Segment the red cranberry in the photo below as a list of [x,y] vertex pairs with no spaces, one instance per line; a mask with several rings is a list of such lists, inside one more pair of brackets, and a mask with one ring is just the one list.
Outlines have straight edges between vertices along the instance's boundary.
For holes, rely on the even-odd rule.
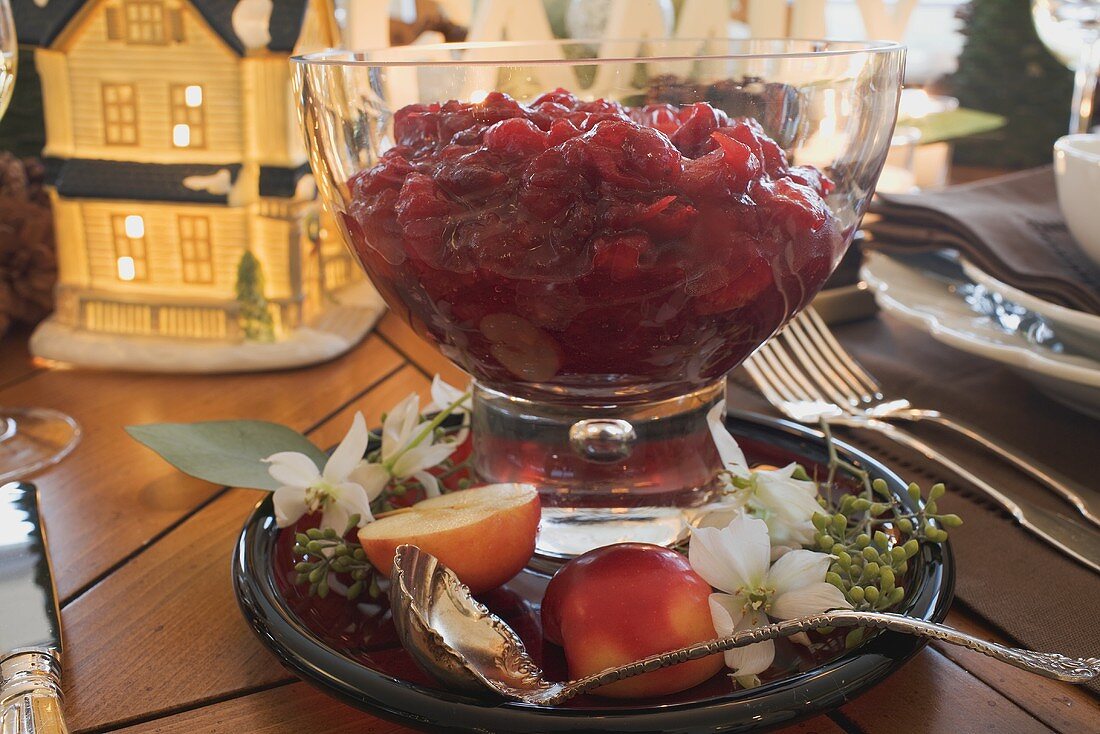
[[509,156],[520,157],[529,157],[547,149],[549,136],[531,121],[524,118],[512,118],[494,124],[485,131],[483,138],[485,147],[494,152]]
[[490,382],[615,380],[681,389],[713,379],[734,366],[813,296],[827,278],[845,240],[824,198],[834,184],[816,168],[789,167],[781,150],[754,120],[732,120],[706,103],[629,109],[609,100],[580,101],[560,88],[525,106],[498,92],[479,103],[413,104],[394,113],[394,148],[348,182],[349,202],[341,220],[349,239],[383,296],[477,376]]

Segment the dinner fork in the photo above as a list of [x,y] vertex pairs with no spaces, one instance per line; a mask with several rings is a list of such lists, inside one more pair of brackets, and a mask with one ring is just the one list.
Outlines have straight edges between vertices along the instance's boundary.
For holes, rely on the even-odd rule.
[[1100,571],[1100,531],[994,487],[915,436],[893,425],[890,420],[930,421],[964,435],[1045,484],[1076,507],[1091,523],[1100,524],[1100,500],[1097,492],[1084,488],[990,439],[972,426],[934,411],[915,408],[907,399],[887,397],[879,385],[839,343],[818,314],[809,307],[745,362],[745,369],[769,402],[794,421],[805,423],[826,423],[873,430],[902,445],[915,449],[968,481],[1008,511],[1024,527],[1095,570]]

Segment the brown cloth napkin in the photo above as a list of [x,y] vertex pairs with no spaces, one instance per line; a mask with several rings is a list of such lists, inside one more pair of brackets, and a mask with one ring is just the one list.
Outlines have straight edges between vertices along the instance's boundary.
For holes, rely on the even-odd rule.
[[[1100,575],[1064,556],[1014,523],[1008,514],[935,463],[869,431],[837,429],[837,437],[867,452],[905,479],[927,486],[943,480],[950,490],[939,506],[962,517],[965,524],[951,531],[950,545],[956,560],[956,601],[995,627],[1018,646],[1082,657],[1100,657]],[[1100,423],[1051,401],[1007,368],[948,348],[887,315],[835,328],[836,336],[892,395],[909,398],[917,407],[934,408],[967,420],[994,437],[1054,467],[1088,487],[1100,488]],[[1049,491],[967,440],[940,429],[899,423],[994,485],[1070,516],[1075,511]],[[728,397],[730,406],[775,415],[742,371],[732,373]],[[1100,695],[1100,681],[1088,685],[1090,692]]]
[[1068,231],[1058,206],[1052,167],[1045,167],[920,194],[879,194],[870,210],[882,218],[864,226],[872,237],[871,247],[896,251],[953,248],[991,276],[1042,299],[1072,308],[1100,315],[1100,268],[1083,253]]

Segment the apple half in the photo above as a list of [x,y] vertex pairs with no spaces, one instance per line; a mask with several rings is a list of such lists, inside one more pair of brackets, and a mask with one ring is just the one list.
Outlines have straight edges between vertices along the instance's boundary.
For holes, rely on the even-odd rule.
[[421,501],[406,510],[381,518],[364,526],[358,533],[359,540],[373,566],[388,577],[397,546],[411,544],[436,557],[476,594],[498,587],[521,571],[533,554],[541,512],[538,491],[531,485],[510,483],[489,485],[448,493]]

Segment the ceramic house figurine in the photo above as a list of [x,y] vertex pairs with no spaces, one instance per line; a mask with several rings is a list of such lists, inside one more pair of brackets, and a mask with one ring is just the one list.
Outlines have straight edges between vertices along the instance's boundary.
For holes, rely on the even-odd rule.
[[290,55],[339,44],[331,0],[14,0],[19,41],[36,46],[35,59],[42,86],[47,137],[44,153],[50,175],[59,265],[57,311],[31,338],[35,355],[88,366],[179,371],[233,371],[291,366],[324,360],[345,351],[373,326],[384,306],[319,210],[292,102]]

